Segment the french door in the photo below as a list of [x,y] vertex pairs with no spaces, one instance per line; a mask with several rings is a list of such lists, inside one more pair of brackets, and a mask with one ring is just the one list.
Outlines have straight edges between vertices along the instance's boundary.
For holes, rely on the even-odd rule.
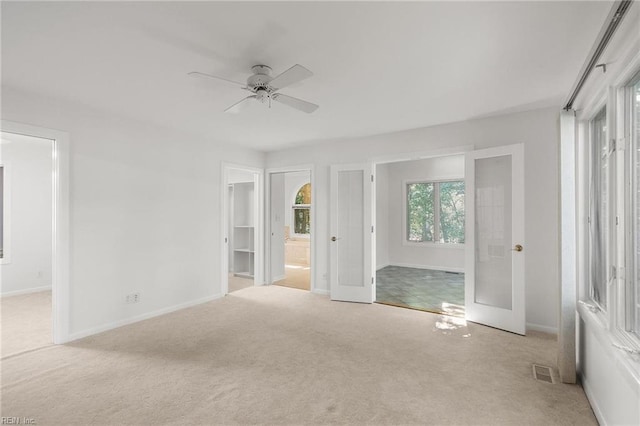
[[331,261],[330,288],[331,300],[367,303],[373,303],[375,293],[373,251],[372,204],[373,200],[372,191],[372,164],[357,164],[331,166],[330,219],[330,257]]
[[525,335],[525,256],[526,250],[524,240],[524,146],[519,144],[467,152],[465,156],[466,210],[465,312],[467,320]]

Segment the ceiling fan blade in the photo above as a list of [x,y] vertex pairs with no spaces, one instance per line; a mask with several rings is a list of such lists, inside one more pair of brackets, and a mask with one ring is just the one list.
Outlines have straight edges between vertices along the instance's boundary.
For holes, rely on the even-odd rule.
[[292,67],[277,76],[269,82],[269,85],[275,89],[280,89],[303,80],[312,76],[313,74],[311,71],[300,65],[297,64]]
[[249,106],[249,100],[258,98],[254,95],[245,98],[234,104],[226,109],[225,110],[224,112],[233,113],[238,113],[242,111],[248,104]]
[[246,87],[246,84],[232,80],[208,74],[195,71],[193,71],[188,73],[188,75],[195,78],[210,79],[223,81],[241,86],[242,88]]
[[319,106],[315,104],[296,98],[286,95],[277,93],[272,95],[272,99],[279,102],[291,107],[307,113],[311,113],[315,111]]

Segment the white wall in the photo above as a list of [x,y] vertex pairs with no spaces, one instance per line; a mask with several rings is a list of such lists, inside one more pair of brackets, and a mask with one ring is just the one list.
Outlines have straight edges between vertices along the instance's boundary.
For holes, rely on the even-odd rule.
[[[234,146],[222,146],[211,141],[176,133],[144,123],[118,117],[69,102],[58,101],[3,87],[2,100],[2,119],[65,131],[70,134],[71,166],[70,198],[71,220],[70,288],[71,294],[70,327],[73,338],[160,311],[216,297],[221,293],[220,272],[221,162],[226,161],[256,167],[263,167],[264,154]],[[141,302],[125,305],[125,295],[134,292],[141,293]]]
[[557,330],[559,284],[558,249],[558,152],[559,130],[558,126],[559,110],[553,107],[526,112],[495,116],[456,123],[375,136],[342,140],[330,140],[306,146],[268,153],[267,158],[268,167],[284,167],[313,161],[315,168],[316,237],[314,247],[317,251],[315,269],[316,289],[321,292],[329,290],[326,277],[328,272],[329,234],[329,165],[339,163],[365,162],[406,153],[408,159],[415,157],[412,153],[423,152],[440,152],[470,145],[480,148],[520,143],[525,144],[525,189],[526,277],[526,314],[529,327],[551,331]]
[[376,210],[375,214],[376,260],[376,270],[380,269],[390,265],[389,256],[390,252],[389,245],[389,227],[390,229],[389,212],[390,208],[389,201],[389,164],[385,163],[376,165]]
[[49,140],[10,134],[2,133],[2,143],[0,147],[0,163],[8,166],[5,172],[10,188],[9,192],[11,200],[9,204],[10,212],[9,235],[11,239],[9,243],[8,263],[0,264],[2,295],[25,293],[31,290],[50,288],[52,281],[52,164],[53,143]]
[[[400,266],[418,267],[458,272],[464,272],[464,244],[454,245],[433,244],[417,245],[404,243],[406,232],[403,228],[403,220],[405,199],[403,198],[404,184],[409,181],[455,179],[464,179],[464,155],[457,155],[418,160],[389,163],[388,168],[388,183],[389,223],[388,228],[389,264]],[[382,179],[378,179],[379,184]]]

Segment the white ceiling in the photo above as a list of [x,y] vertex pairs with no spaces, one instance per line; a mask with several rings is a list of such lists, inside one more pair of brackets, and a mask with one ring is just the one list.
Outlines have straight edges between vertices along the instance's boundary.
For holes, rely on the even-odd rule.
[[[69,100],[221,142],[231,142],[267,151],[313,140],[362,136],[457,121],[492,114],[561,104],[567,96],[612,4],[607,1],[569,2],[336,3],[332,2],[274,3],[151,2],[131,3],[44,3],[2,2],[2,84]],[[277,104],[270,110],[257,103],[248,112],[235,116],[221,111],[247,94],[235,86],[189,78],[186,73],[195,70],[244,81],[254,64],[269,64],[276,74],[297,63],[311,69],[316,75],[281,92],[319,104],[317,112],[308,115]]]

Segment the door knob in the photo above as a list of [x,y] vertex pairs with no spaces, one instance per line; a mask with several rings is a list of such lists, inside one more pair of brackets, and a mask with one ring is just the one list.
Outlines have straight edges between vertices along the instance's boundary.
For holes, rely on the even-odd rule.
[[512,248],[512,251],[516,251],[519,252],[523,251],[523,246],[519,244],[516,244],[514,248],[513,250]]
[[332,243],[333,242],[337,241],[337,237],[333,236],[331,238]]

